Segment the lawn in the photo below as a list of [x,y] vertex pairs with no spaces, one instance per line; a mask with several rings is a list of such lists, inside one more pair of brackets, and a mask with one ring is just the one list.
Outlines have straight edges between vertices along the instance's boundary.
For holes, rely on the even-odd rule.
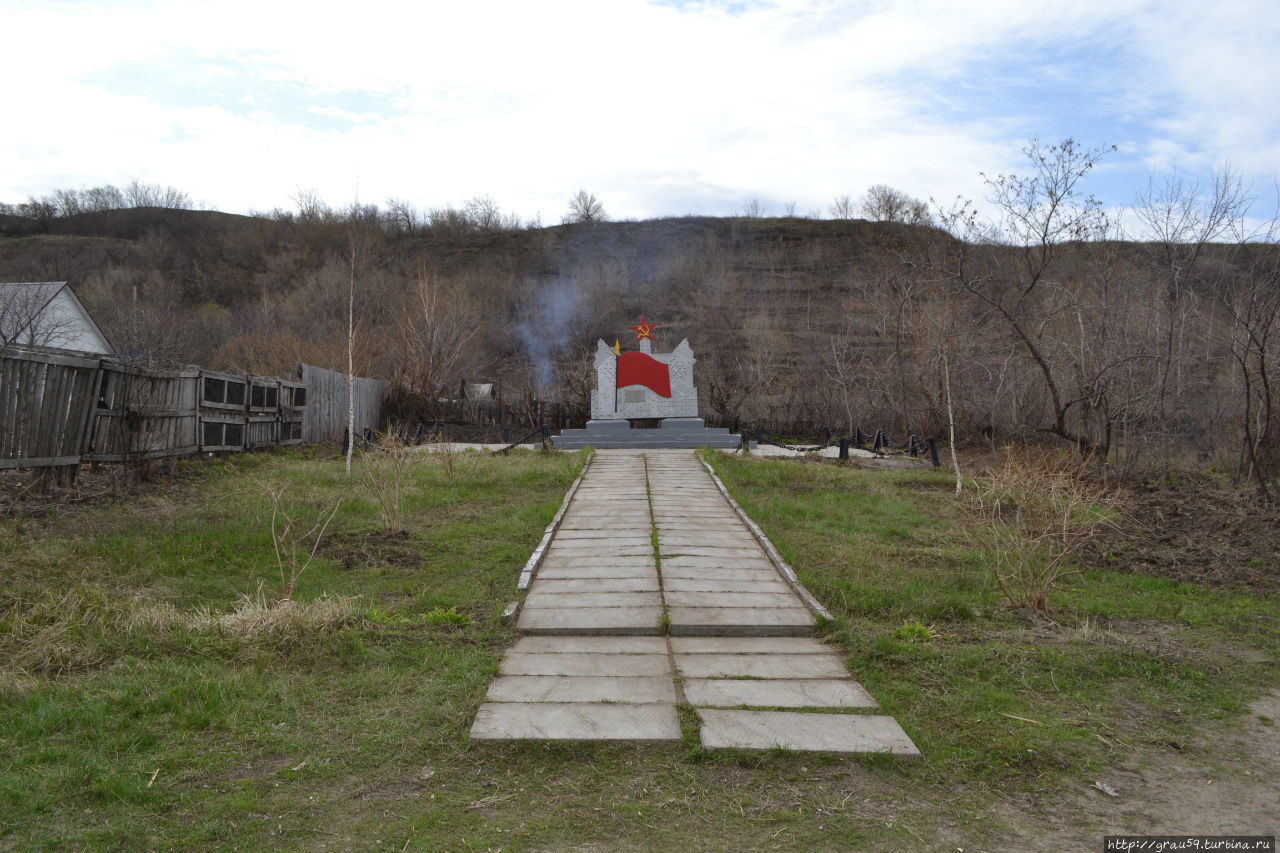
[[[183,475],[111,501],[0,525],[0,846],[24,849],[393,849],[397,850],[652,849],[932,849],[994,845],[1021,829],[997,804],[1037,803],[1106,770],[1120,749],[1145,757],[1197,752],[1203,726],[1238,727],[1247,701],[1277,684],[1280,620],[1274,597],[1094,570],[1069,580],[1051,596],[1051,623],[1010,610],[989,582],[943,477],[929,472],[868,471],[833,465],[709,456],[730,488],[835,617],[824,638],[842,651],[852,671],[923,749],[924,761],[785,754],[708,754],[698,747],[693,725],[679,745],[472,744],[466,735],[503,649],[516,635],[500,618],[521,569],[586,456],[523,452],[416,457],[404,468],[403,531],[393,534],[361,460],[349,479],[333,456],[305,452],[249,455],[190,465]],[[338,507],[289,604],[271,604],[283,591],[271,534],[272,486],[305,525]]]

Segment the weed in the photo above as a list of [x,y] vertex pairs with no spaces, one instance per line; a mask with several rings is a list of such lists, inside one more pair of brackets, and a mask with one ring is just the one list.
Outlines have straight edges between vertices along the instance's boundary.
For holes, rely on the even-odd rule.
[[474,619],[466,612],[458,612],[455,605],[448,608],[437,607],[423,614],[423,619],[427,624],[440,625],[445,624],[464,627],[470,625]]
[[364,472],[364,480],[379,506],[384,524],[391,535],[398,535],[404,528],[402,502],[406,470],[415,452],[389,430],[378,435],[375,441],[361,448],[360,457]]
[[917,620],[909,620],[894,630],[893,635],[895,639],[908,643],[927,643],[932,642],[940,636],[937,630],[934,626],[923,623]]
[[984,473],[967,493],[969,510],[976,522],[968,527],[974,539],[989,555],[991,576],[1010,604],[1037,612],[1046,611],[1049,592],[1064,578],[1084,571],[1071,560],[1096,534],[1101,525],[1111,523],[1107,508],[1114,504],[1114,495],[1089,477],[1086,463],[1073,462],[1045,453],[1035,455],[1009,452],[1001,466]]
[[[270,499],[272,507],[270,528],[280,582],[279,603],[292,599],[298,579],[312,563],[325,531],[341,505],[341,498],[336,502],[332,510],[326,514],[322,511],[314,514],[312,526],[303,533],[299,533],[300,526],[306,523],[305,511],[300,511],[286,501],[287,488],[274,484],[265,484],[265,488]],[[310,541],[310,550],[305,549]]]

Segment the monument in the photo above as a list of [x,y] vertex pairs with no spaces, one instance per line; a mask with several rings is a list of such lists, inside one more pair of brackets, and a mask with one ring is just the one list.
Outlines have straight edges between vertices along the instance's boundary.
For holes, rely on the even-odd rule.
[[594,360],[596,387],[591,393],[591,418],[584,429],[566,430],[551,439],[558,449],[576,449],[589,445],[599,448],[694,448],[704,446],[719,448],[738,448],[741,439],[724,429],[708,428],[698,416],[697,393],[693,380],[694,356],[686,338],[670,353],[654,353],[652,333],[658,327],[648,323],[642,314],[640,324],[629,327],[636,332],[638,350],[623,352],[617,342],[612,348],[599,339]]

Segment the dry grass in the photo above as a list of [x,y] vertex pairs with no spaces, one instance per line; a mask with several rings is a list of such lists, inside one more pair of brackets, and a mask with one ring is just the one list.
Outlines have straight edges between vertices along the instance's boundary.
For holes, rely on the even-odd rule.
[[1112,517],[1117,500],[1116,493],[1090,475],[1084,462],[1046,451],[1007,452],[1001,464],[982,473],[967,492],[967,508],[974,522],[968,528],[974,542],[990,555],[990,574],[1011,605],[1041,613],[1046,611],[1048,594],[1062,578],[1084,572],[1074,558]]
[[388,533],[398,536],[405,528],[403,501],[406,471],[414,456],[414,450],[390,432],[381,432],[374,443],[361,447],[360,458],[363,469],[365,482],[377,503]]
[[107,587],[83,585],[58,593],[49,593],[26,608],[16,608],[5,615],[0,632],[0,690],[24,691],[40,676],[62,676],[98,667],[116,657],[132,640],[178,634],[216,635],[249,641],[260,639],[290,642],[336,630],[359,619],[358,596],[326,596],[310,601],[269,601],[260,586],[255,593],[245,595],[226,613],[204,607],[185,612],[167,602],[151,600],[139,595],[128,596]]

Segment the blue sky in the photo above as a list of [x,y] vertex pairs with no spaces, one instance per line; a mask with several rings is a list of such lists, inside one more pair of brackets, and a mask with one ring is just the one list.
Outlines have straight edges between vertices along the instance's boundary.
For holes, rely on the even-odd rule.
[[177,186],[202,205],[237,212],[290,208],[301,191],[314,191],[334,206],[399,198],[426,209],[489,195],[506,211],[554,225],[579,187],[597,194],[613,218],[739,213],[755,199],[767,214],[826,214],[836,195],[858,196],[880,182],[924,199],[983,198],[982,174],[1026,171],[1021,151],[1031,137],[1052,143],[1071,135],[1087,147],[1118,146],[1102,160],[1085,187],[1111,206],[1129,205],[1151,174],[1205,179],[1215,167],[1233,166],[1259,197],[1254,214],[1272,215],[1280,163],[1280,50],[1280,13],[1267,0],[1229,0],[1207,3],[1080,0],[1073,2],[835,2],[831,0],[478,2],[68,2],[0,0],[0,31],[10,75],[0,153],[0,200],[16,202],[61,188],[143,180]]

